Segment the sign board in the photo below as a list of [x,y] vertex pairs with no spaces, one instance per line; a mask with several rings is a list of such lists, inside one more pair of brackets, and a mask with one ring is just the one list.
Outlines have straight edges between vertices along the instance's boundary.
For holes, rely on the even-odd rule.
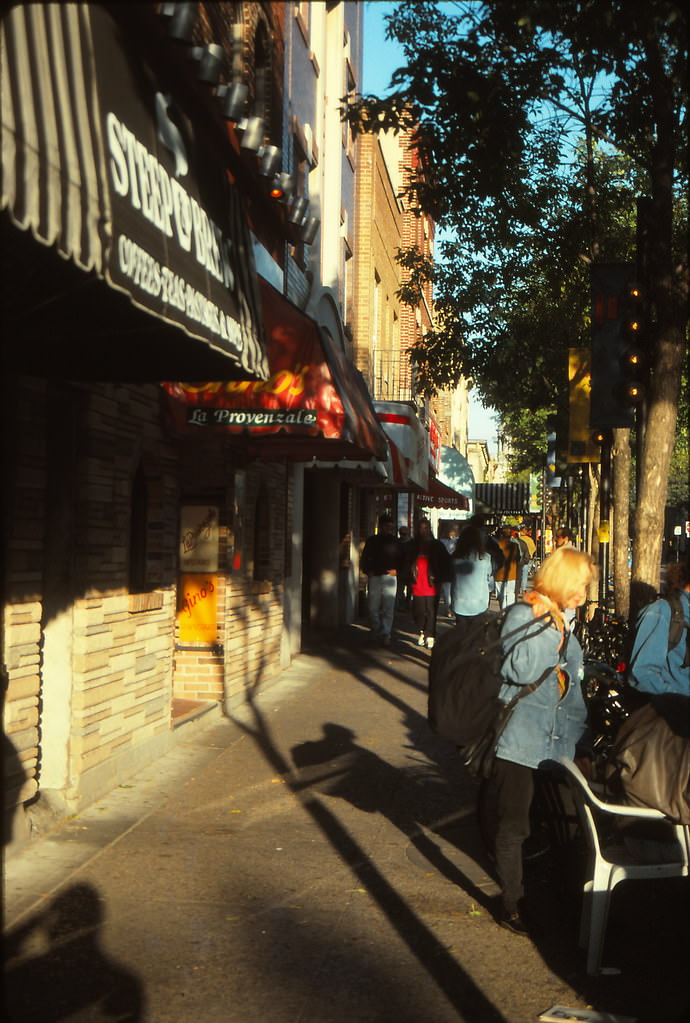
[[216,572],[218,568],[219,534],[219,509],[215,506],[200,504],[182,506],[180,514],[180,532],[179,567],[181,572]]
[[212,645],[216,643],[218,638],[217,621],[217,576],[210,574],[185,574],[180,577],[178,593],[178,609],[179,643],[184,644],[195,644]]

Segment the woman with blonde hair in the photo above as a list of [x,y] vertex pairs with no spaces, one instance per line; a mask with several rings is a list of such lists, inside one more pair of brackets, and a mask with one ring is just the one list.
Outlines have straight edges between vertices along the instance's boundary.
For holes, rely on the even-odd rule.
[[519,701],[498,742],[493,780],[496,788],[496,832],[495,847],[496,867],[502,890],[501,926],[517,934],[525,934],[522,846],[530,831],[530,808],[534,793],[535,771],[562,756],[574,757],[586,734],[586,709],[582,692],[583,658],[579,642],[571,632],[566,612],[584,603],[588,587],[597,571],[589,554],[564,547],[558,549],[545,560],[534,578],[533,589],[508,610],[502,630],[503,682],[500,699],[507,704],[516,693],[516,686],[528,685],[544,678],[535,689]]

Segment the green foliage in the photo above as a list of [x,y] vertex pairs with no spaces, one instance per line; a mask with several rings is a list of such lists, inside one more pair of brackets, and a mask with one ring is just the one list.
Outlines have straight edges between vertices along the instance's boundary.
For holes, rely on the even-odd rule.
[[[392,76],[397,92],[386,101],[366,97],[347,114],[358,130],[417,124],[417,139],[423,155],[419,176],[408,184],[408,200],[428,212],[442,228],[434,266],[422,265],[410,251],[399,255],[409,274],[400,296],[414,305],[423,281],[433,280],[436,326],[413,350],[421,390],[428,394],[457,382],[461,374],[472,379],[484,401],[507,415],[528,408],[551,408],[564,399],[566,349],[589,343],[589,261],[631,259],[635,245],[635,195],[648,190],[657,139],[653,126],[661,108],[660,89],[672,127],[679,188],[687,180],[686,125],[687,68],[686,17],[674,3],[591,0],[587,3],[494,1],[487,3],[400,3],[389,20],[388,33],[402,44],[407,63]],[[678,237],[678,252],[687,241],[687,216]]]

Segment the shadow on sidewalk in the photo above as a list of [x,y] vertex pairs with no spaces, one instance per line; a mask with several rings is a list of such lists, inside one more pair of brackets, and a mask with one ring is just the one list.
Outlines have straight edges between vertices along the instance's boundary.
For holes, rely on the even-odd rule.
[[[476,1023],[508,1023],[504,1017],[448,950],[408,905],[339,820],[308,785],[275,743],[267,722],[255,702],[254,694],[250,692],[247,699],[253,718],[252,724],[236,720],[236,725],[253,740],[273,769],[281,774],[286,783],[299,799],[302,807],[319,829],[343,862],[349,867],[384,914],[390,924],[453,1007],[465,1018]],[[336,741],[345,741],[360,764],[373,763],[367,756],[368,751],[354,749],[350,739],[334,725]],[[378,784],[390,783],[392,777],[386,772],[395,770],[376,757]],[[396,989],[395,978],[391,976],[386,982],[391,991]],[[341,783],[347,787],[346,772],[341,777]],[[315,754],[307,748],[306,757]]]
[[[354,732],[331,721],[322,725],[324,735],[291,750],[298,771],[294,787],[340,797],[366,812],[380,812],[407,836],[430,865],[485,907],[487,899],[433,840],[434,832],[482,864],[482,848],[469,838],[473,828],[457,827],[458,810],[471,804],[475,783],[468,777],[452,747],[432,735],[424,713],[392,692],[380,681],[382,668],[394,682],[402,682],[414,692],[426,692],[424,681],[420,682],[417,662],[428,660],[428,653],[413,646],[414,636],[400,633],[392,648],[372,649],[365,630],[353,628],[339,632],[317,654],[399,710],[409,738],[409,747],[420,760],[410,770],[394,768],[371,751],[357,745]],[[690,881],[686,878],[653,883],[625,882],[615,890],[606,939],[605,960],[621,969],[620,975],[587,976],[577,942],[587,851],[576,843],[571,849],[554,851],[525,865],[526,890],[543,922],[543,933],[534,943],[549,968],[600,1010],[631,1016],[640,1023],[690,1023],[690,1000],[686,966],[690,958]],[[416,678],[410,678],[404,667],[411,661],[416,662]]]
[[9,932],[4,939],[5,980],[4,984],[5,1018],[12,1023],[51,1023],[71,1019],[114,1019],[137,1023],[145,1018],[143,986],[137,976],[108,958],[102,951],[100,933],[103,922],[102,903],[97,892],[91,885],[82,883],[67,888],[54,898],[46,908]]

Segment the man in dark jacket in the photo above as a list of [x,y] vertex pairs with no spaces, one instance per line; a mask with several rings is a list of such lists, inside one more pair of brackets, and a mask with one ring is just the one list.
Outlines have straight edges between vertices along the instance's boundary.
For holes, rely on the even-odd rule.
[[379,519],[379,531],[367,539],[364,546],[360,562],[361,570],[368,576],[367,599],[369,617],[372,634],[381,638],[384,645],[390,645],[395,610],[397,587],[397,575],[402,565],[402,544],[396,535],[395,523],[389,514],[382,514]]

